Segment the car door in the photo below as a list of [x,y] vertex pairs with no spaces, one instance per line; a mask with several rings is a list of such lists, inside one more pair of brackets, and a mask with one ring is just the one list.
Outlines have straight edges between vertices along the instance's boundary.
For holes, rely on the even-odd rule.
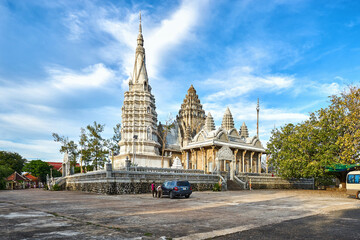
[[169,193],[169,186],[170,182],[166,182],[162,185],[163,195],[168,195]]

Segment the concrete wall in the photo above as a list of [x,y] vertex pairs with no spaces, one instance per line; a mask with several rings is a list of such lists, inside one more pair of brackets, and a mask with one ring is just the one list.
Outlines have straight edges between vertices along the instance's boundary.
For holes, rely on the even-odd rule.
[[66,177],[66,182],[65,189],[108,194],[132,194],[147,193],[151,192],[150,184],[155,181],[156,185],[159,185],[166,181],[173,180],[189,180],[194,191],[212,190],[214,184],[219,181],[219,177],[215,175],[191,173],[184,173],[174,172],[129,171],[112,171],[110,175],[107,176],[107,172],[103,170],[101,171],[96,171],[85,174],[78,174]]
[[242,180],[245,181],[249,181],[251,180],[251,185],[252,189],[313,189],[314,185],[314,180],[312,179],[304,179],[290,180],[286,180],[276,176],[272,176],[271,174],[241,174],[237,176]]
[[[219,176],[215,174],[204,174],[202,170],[180,169],[161,168],[141,167],[130,167],[126,170],[112,170],[110,163],[106,170],[95,171],[84,174],[77,174],[65,177],[65,181],[62,179],[57,180],[58,185],[62,183],[63,188],[69,190],[74,190],[108,194],[132,194],[147,193],[151,192],[150,186],[153,181],[158,185],[166,181],[175,180],[188,180],[191,184],[194,191],[212,190],[215,184],[219,182]],[[287,180],[267,174],[244,173],[236,176],[244,182],[251,182],[252,189],[313,189],[314,184],[313,179]],[[221,175],[226,176],[226,172],[221,172]]]

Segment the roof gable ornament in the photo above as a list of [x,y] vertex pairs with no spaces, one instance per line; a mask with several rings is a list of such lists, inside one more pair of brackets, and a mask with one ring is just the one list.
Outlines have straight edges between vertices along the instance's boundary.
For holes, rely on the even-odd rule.
[[220,151],[218,151],[216,156],[218,160],[226,160],[233,161],[234,159],[234,155],[231,149],[227,146],[223,146],[223,147],[218,150]]

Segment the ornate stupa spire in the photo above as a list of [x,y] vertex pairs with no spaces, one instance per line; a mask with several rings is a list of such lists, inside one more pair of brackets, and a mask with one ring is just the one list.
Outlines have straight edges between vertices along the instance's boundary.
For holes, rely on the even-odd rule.
[[223,129],[227,130],[227,131],[234,128],[234,123],[232,115],[228,106],[224,114],[222,122],[222,125],[221,125]]
[[216,129],[215,128],[214,120],[210,112],[209,112],[206,118],[204,127],[205,131],[210,132]]
[[145,50],[143,46],[144,45],[144,41],[142,33],[141,16],[141,11],[139,14],[139,33],[137,39],[137,46],[135,56],[135,62],[132,77],[130,84],[138,84],[142,86],[139,86],[132,89],[135,89],[142,88],[146,90],[148,85],[148,77],[146,68],[145,57]]
[[240,129],[240,137],[248,138],[249,136],[248,129],[245,123],[244,121]]
[[141,10],[139,13],[139,34],[142,34],[142,30],[141,21]]
[[[157,115],[156,111],[155,98],[151,93],[151,88],[149,84],[148,79],[145,62],[145,51],[143,45],[144,40],[143,39],[141,23],[141,14],[139,14],[139,33],[138,33],[134,67],[132,78],[129,82],[129,91],[124,92],[124,101],[122,109],[121,139],[119,143],[120,149],[120,154],[115,157],[114,164],[114,168],[118,168],[125,165],[127,158],[130,158],[132,162],[140,166],[144,166],[148,164],[151,166],[163,166],[163,162],[159,154],[159,149],[160,145],[157,139],[156,133],[157,131]],[[149,163],[149,157],[150,155],[153,163]]]

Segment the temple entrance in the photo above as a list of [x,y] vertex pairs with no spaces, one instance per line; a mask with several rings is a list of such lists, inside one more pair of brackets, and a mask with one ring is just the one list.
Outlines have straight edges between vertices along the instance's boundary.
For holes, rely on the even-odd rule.
[[227,172],[227,177],[231,179],[232,179],[234,174],[233,171],[234,171],[232,161],[234,161],[234,155],[232,151],[229,147],[225,146],[222,146],[217,153],[216,160],[217,158],[217,165],[222,167],[218,169]]
[[228,161],[226,161],[226,166],[227,178],[230,179],[230,162]]

